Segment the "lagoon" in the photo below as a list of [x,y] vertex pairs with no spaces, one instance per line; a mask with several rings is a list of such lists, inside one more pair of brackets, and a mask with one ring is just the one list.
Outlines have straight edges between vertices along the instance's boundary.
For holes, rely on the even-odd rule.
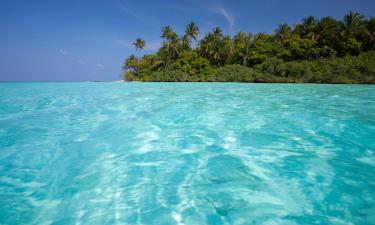
[[375,86],[365,85],[198,83],[0,83],[0,224],[375,224]]

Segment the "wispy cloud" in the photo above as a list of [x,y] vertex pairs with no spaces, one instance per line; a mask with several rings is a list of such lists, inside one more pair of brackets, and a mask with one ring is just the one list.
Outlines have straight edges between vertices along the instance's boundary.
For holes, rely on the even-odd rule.
[[128,48],[132,48],[134,47],[131,41],[127,40],[119,39],[120,38],[116,38],[115,37],[114,42],[124,47]]
[[155,22],[154,21],[158,18],[154,18],[148,14],[143,14],[138,12],[138,11],[131,8],[127,6],[121,5],[117,7],[125,12],[128,16],[129,14],[130,16],[144,24],[148,24],[147,25],[152,27],[155,28],[156,26]]
[[99,68],[105,67],[104,66],[104,65],[100,63],[99,63],[95,65]]
[[69,52],[63,49],[59,49],[59,53],[62,55],[67,55],[68,53]]
[[220,5],[217,5],[212,8],[212,11],[224,17],[227,21],[229,25],[229,28],[231,31],[235,23],[235,18],[227,9]]
[[119,8],[128,14],[135,18],[139,20],[143,20],[142,21],[145,19],[142,15],[138,13],[134,10],[130,9],[130,8],[123,5],[122,5],[120,6],[119,7]]

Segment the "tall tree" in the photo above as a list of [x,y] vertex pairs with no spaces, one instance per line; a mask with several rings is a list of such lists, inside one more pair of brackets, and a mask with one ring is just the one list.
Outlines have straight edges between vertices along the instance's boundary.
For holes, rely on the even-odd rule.
[[234,36],[233,40],[234,48],[234,54],[232,62],[236,64],[249,65],[250,61],[250,55],[251,47],[253,39],[253,35],[249,33],[250,34],[246,34],[243,32],[239,32]]
[[375,17],[373,17],[369,18],[366,22],[366,27],[369,33],[374,37],[375,37]]
[[145,41],[143,39],[139,38],[137,38],[133,44],[135,46],[136,50],[142,50],[146,45]]
[[185,34],[189,39],[190,40],[194,40],[196,41],[199,34],[199,29],[197,25],[193,22],[191,22],[186,26],[185,30]]
[[191,42],[189,37],[185,34],[181,39],[182,50],[191,50]]
[[[331,17],[324,17],[318,20],[311,16],[305,18],[293,28],[286,24],[280,24],[275,30],[273,34],[260,33],[254,34],[239,32],[233,37],[223,34],[222,30],[217,27],[202,38],[194,49],[190,44],[198,39],[199,29],[194,22],[187,24],[182,35],[177,35],[169,25],[162,28],[162,47],[154,54],[144,55],[138,58],[133,55],[127,58],[123,65],[124,73],[128,80],[166,80],[171,81],[177,79],[174,73],[182,70],[181,76],[185,78],[179,80],[186,80],[186,74],[196,77],[191,80],[215,80],[218,68],[230,64],[239,64],[256,69],[263,64],[262,68],[272,67],[269,73],[289,77],[285,71],[275,72],[275,68],[279,69],[279,65],[283,65],[284,69],[288,70],[289,66],[298,64],[300,68],[294,68],[292,74],[300,73],[305,65],[316,60],[320,62],[320,58],[330,58],[335,61],[334,56],[348,56],[361,54],[375,50],[375,18],[366,18],[356,12],[350,12],[341,20],[337,20]],[[138,51],[146,46],[144,39],[138,38],[133,44]],[[197,74],[205,74],[202,69],[206,65],[213,66],[210,70],[210,78]],[[372,65],[365,55],[359,61]],[[168,79],[163,78],[163,73],[168,71],[167,75]],[[322,66],[322,73],[330,72]],[[342,64],[350,63],[344,57]],[[313,69],[319,69],[320,64],[316,64]],[[368,83],[371,76],[364,78]],[[346,74],[344,70],[339,74]],[[298,62],[305,59],[307,62]],[[372,67],[367,72],[372,72]],[[320,80],[319,76],[316,81]]]
[[218,27],[217,27],[213,30],[212,35],[213,33],[214,40],[219,40],[223,37],[222,30]]
[[162,33],[160,37],[163,38],[167,39],[165,40],[170,40],[175,33],[173,30],[173,28],[171,26],[167,25],[168,26],[164,26],[162,29]]
[[223,65],[227,62],[231,61],[231,59],[233,52],[233,44],[231,38],[228,36],[223,36],[221,29],[217,27],[211,32],[206,35],[200,42],[198,46],[198,50],[201,56],[205,57],[209,60],[211,64],[216,65]]
[[124,63],[122,68],[124,69],[122,70],[129,70],[136,71],[138,67],[138,58],[133,54],[131,55],[127,58],[126,59]]
[[341,34],[343,30],[342,27],[343,27],[341,22],[334,19],[335,18],[329,17],[324,17],[320,19],[321,20],[317,23],[316,30],[316,36],[318,41],[318,45],[322,48],[326,50],[325,56],[329,57],[332,56],[336,55],[340,51]]
[[347,54],[351,54],[355,55],[359,54],[363,45],[363,42],[367,42],[370,35],[367,30],[365,26],[365,23],[364,18],[361,14],[354,12],[350,11],[349,13],[344,16],[343,21],[344,32],[340,35],[342,36],[340,44],[341,44],[340,48],[342,51],[342,55]]
[[132,54],[127,58],[123,64],[122,68],[124,72],[123,74],[124,80],[130,81],[135,80],[137,75],[138,75],[139,69],[139,60],[136,56]]
[[282,40],[286,39],[286,38],[290,37],[292,31],[291,27],[287,24],[283,23],[285,24],[279,24],[277,29],[274,32],[276,36],[277,37],[281,39]]
[[365,43],[365,47],[367,51],[368,50],[375,49],[375,17],[372,17],[367,20],[366,19],[365,25],[366,23],[366,29],[368,33],[367,39]]
[[196,41],[199,34],[199,29],[195,23],[194,22],[190,22],[185,28],[185,33],[182,38],[182,46],[184,50],[187,50],[191,48],[191,41],[194,40]]
[[355,30],[362,26],[363,24],[363,16],[358,13],[350,11],[349,13],[344,16],[344,20],[343,18],[345,28],[350,31],[351,30]]
[[166,48],[170,58],[172,59],[176,59],[181,51],[182,45],[181,47],[181,43],[177,34],[173,33],[169,38],[169,40],[168,41],[163,43],[163,46]]
[[233,40],[234,44],[240,46],[244,45],[247,40],[246,41],[246,37],[247,35],[243,32],[239,32],[234,36]]
[[315,34],[314,34],[317,23],[317,20],[312,16],[310,16],[302,19],[302,23],[297,25],[294,30],[294,32],[304,38],[315,38]]

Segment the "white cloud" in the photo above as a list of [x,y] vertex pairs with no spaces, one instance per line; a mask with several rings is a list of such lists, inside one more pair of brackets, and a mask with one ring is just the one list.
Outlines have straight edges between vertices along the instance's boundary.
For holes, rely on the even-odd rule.
[[235,23],[235,17],[226,9],[222,6],[221,5],[217,5],[217,6],[213,8],[213,11],[218,14],[224,17],[228,22],[230,30],[232,30],[233,27]]
[[100,63],[99,62],[96,66],[100,68],[104,67],[104,65]]
[[136,11],[131,9],[128,7],[122,5],[118,7],[120,8],[120,9],[124,11],[128,14],[139,20],[144,20],[144,17],[136,12]]
[[152,15],[148,14],[142,14],[138,12],[141,10],[135,10],[123,5],[120,5],[119,8],[120,9],[126,13],[128,15],[129,15],[135,19],[145,24],[149,25],[153,27],[155,27],[155,23],[154,22],[156,18],[152,17]]
[[68,53],[69,52],[63,49],[59,49],[59,53],[62,55],[67,55]]

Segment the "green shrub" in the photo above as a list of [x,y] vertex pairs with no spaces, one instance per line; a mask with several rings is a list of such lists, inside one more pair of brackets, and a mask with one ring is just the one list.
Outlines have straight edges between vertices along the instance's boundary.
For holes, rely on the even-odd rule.
[[172,81],[182,82],[189,81],[188,77],[190,76],[186,73],[180,70],[166,70],[168,71],[152,72],[150,76],[149,81],[162,82],[174,82]]
[[255,69],[240,65],[226,65],[228,66],[219,67],[218,70],[217,77],[216,81],[223,82],[280,82],[281,80],[274,76],[268,73],[263,73],[256,70]]

